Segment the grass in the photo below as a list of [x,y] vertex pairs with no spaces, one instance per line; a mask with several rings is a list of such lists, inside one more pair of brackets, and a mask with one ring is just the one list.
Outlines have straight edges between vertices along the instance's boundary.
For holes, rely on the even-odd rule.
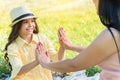
[[[57,30],[59,27],[63,27],[66,33],[71,40],[75,45],[88,46],[94,39],[104,27],[103,26],[100,22],[98,16],[97,16],[95,8],[93,4],[90,0],[33,0],[19,0],[21,1],[15,0],[11,1],[7,0],[5,0],[4,4],[0,5],[1,9],[0,14],[0,23],[1,21],[0,28],[0,66],[1,66],[0,71],[1,71],[0,74],[5,71],[5,62],[3,56],[4,54],[3,50],[5,45],[7,41],[8,34],[9,34],[11,29],[9,25],[10,24],[10,20],[9,11],[14,7],[20,5],[28,5],[34,13],[35,15],[39,17],[37,20],[39,27],[41,33],[44,34],[50,39],[54,46],[57,51],[59,47],[59,45],[57,35]],[[65,58],[71,58],[77,55],[75,52],[71,51],[66,51]],[[3,3],[2,0],[0,2],[1,3]],[[10,7],[5,7],[8,6]]]
[[[38,20],[38,23],[40,27],[40,31],[49,37],[53,43],[56,49],[58,49],[59,45],[58,47],[57,30],[61,25],[63,27],[68,36],[74,44],[78,45],[85,46],[89,45],[91,41],[93,41],[96,36],[103,28],[99,21],[98,16],[96,14],[94,9],[91,9],[87,8],[90,10],[86,10],[82,12],[79,11],[82,11],[78,8],[73,8],[74,12],[71,12],[71,9],[59,11],[53,12],[49,12],[49,15],[47,14],[42,15],[45,17],[40,17],[40,20]],[[73,55],[67,55],[66,53],[66,57],[73,57]],[[71,52],[71,54],[74,54],[74,52]]]

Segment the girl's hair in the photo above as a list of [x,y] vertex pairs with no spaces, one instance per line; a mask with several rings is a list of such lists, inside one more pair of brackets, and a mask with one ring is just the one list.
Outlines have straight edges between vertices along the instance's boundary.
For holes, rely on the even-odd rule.
[[116,47],[118,55],[119,62],[120,64],[120,57],[119,50],[116,40],[112,31],[111,28],[113,28],[120,32],[120,0],[99,0],[99,16],[102,23],[102,24],[106,26],[110,32],[114,40]]
[[[5,51],[7,51],[8,46],[14,41],[15,41],[19,34],[19,31],[21,28],[23,20],[19,22],[12,26],[12,30],[8,38],[8,42],[5,46]],[[35,29],[33,32],[33,33],[38,34],[39,31],[38,26],[36,22],[36,18],[35,21],[35,26],[36,24]],[[6,52],[4,56],[5,59],[9,64],[11,68],[12,71],[12,67],[9,62],[8,53]]]

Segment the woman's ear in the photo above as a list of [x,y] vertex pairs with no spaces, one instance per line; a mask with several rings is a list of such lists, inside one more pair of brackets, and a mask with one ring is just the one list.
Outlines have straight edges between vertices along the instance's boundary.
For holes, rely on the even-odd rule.
[[93,0],[95,6],[97,11],[97,15],[99,12],[99,8],[98,10],[99,6],[99,0]]
[[98,10],[99,4],[99,0],[93,0],[94,3],[97,10]]

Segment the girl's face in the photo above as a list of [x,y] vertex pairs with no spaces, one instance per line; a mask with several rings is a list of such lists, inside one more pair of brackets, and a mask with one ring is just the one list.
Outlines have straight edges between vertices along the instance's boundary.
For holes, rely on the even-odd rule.
[[27,19],[26,19],[22,21],[21,29],[20,29],[19,33],[22,37],[22,35],[24,36],[27,35],[25,36],[29,35],[32,35],[36,25],[35,23],[35,19],[31,18]]

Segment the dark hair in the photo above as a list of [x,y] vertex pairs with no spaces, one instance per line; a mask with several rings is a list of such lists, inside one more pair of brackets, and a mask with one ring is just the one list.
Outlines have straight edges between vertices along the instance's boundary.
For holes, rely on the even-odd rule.
[[99,0],[99,15],[100,19],[103,24],[104,25],[108,28],[112,27],[113,28],[118,29],[116,30],[120,31],[120,0]]
[[113,28],[120,32],[120,0],[99,0],[99,16],[101,21],[103,25],[105,25],[110,32],[114,40],[116,47],[118,55],[119,62],[120,64],[120,57],[119,50],[116,40],[112,31],[111,28]]
[[[19,34],[19,29],[20,31],[23,20],[19,22],[12,26],[12,30],[8,38],[8,42],[5,46],[5,51],[7,51],[7,48],[13,41],[15,41]],[[35,18],[35,24],[36,26],[34,31],[32,32],[36,34],[39,33],[38,24],[37,26],[36,20]],[[4,56],[5,59],[9,64],[11,68],[12,71],[12,66],[10,65],[8,56],[7,52],[6,52]]]

